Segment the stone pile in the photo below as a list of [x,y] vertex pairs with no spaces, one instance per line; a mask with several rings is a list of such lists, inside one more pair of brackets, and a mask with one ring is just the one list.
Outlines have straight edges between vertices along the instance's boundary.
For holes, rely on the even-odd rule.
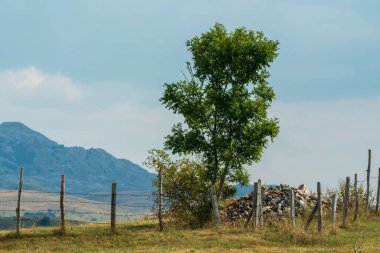
[[[311,192],[308,187],[302,184],[297,188],[282,184],[277,186],[262,186],[262,209],[264,218],[272,216],[285,216],[290,214],[290,198],[292,189],[294,193],[295,215],[298,216],[304,214],[306,210],[313,208],[317,201],[317,195]],[[225,211],[225,216],[226,220],[231,221],[247,218],[251,212],[253,207],[252,194],[247,195],[235,200],[226,206]],[[322,204],[326,205],[329,203],[324,203]]]

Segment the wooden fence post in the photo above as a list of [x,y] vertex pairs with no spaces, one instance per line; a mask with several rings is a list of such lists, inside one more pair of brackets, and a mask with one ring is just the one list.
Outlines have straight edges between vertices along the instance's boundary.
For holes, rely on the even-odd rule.
[[305,230],[307,230],[312,221],[314,217],[317,212],[318,208],[318,203],[317,201],[313,209],[308,218],[304,227]]
[[61,226],[61,233],[63,236],[66,232],[65,225],[65,219],[64,202],[65,184],[65,176],[63,175],[61,175],[61,183],[60,200],[60,206]]
[[111,206],[111,233],[114,234],[115,234],[116,230],[115,222],[116,220],[116,182],[113,182],[112,185]]
[[379,210],[380,194],[380,169],[379,167],[378,176],[378,180],[377,191],[376,206],[376,212],[377,214]]
[[21,220],[20,215],[20,203],[22,190],[23,184],[23,176],[24,168],[22,167],[21,166],[20,171],[19,185],[18,194],[17,202],[16,213],[16,235],[20,235]]
[[292,226],[295,227],[295,212],[294,197],[294,192],[291,188],[290,193],[290,214]]
[[158,202],[159,200],[158,213],[159,225],[160,231],[163,231],[163,221],[162,217],[163,201],[163,193],[162,176],[162,168],[159,169],[159,175],[158,173],[159,179],[158,177],[159,185],[159,196]]
[[346,227],[346,219],[348,214],[349,198],[349,193],[350,181],[350,177],[346,177],[345,191],[343,207],[342,223],[342,227]]
[[367,217],[369,213],[369,203],[370,199],[369,201],[370,195],[370,175],[371,159],[371,149],[369,149],[368,152],[368,161],[367,178],[367,184],[366,201],[366,213]]
[[252,206],[251,213],[249,215],[245,224],[245,226],[246,228],[252,218],[255,216],[255,208],[257,201],[257,183],[255,182],[253,187],[252,196]]
[[355,182],[354,180],[354,188],[355,200],[355,204],[354,219],[352,220],[356,221],[358,216],[359,208],[359,203],[358,186],[358,180],[357,175],[355,172],[354,178]]
[[259,191],[258,182],[255,182],[254,185],[254,203],[253,208],[254,214],[253,219],[254,229],[256,229],[258,227],[259,223],[259,210],[258,201],[259,196],[258,191]]
[[322,232],[323,223],[322,222],[322,207],[321,190],[321,184],[319,181],[317,184],[317,195],[318,211],[318,232]]
[[337,196],[335,192],[332,196],[331,211],[332,209],[332,231],[335,232],[336,230],[336,210],[337,202],[336,200]]
[[264,224],[263,220],[262,203],[262,188],[261,181],[262,180],[258,179],[258,189],[257,193],[258,207],[258,220],[259,228],[262,229],[263,229]]

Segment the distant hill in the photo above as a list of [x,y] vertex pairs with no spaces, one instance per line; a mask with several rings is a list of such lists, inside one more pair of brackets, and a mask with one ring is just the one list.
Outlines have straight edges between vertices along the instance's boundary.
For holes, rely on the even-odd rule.
[[112,180],[117,182],[118,191],[152,190],[151,182],[155,175],[128,160],[116,158],[102,149],[86,149],[79,147],[66,147],[51,140],[21,123],[13,122],[0,123],[0,189],[16,189],[18,185],[19,171],[20,165],[24,166],[24,189],[43,191],[44,190],[59,191],[60,187],[60,175],[64,174],[66,178],[66,190],[72,192],[110,192]]
[[253,185],[244,186],[240,185],[236,185],[237,192],[236,192],[235,196],[237,197],[241,197],[246,195],[252,193],[253,189]]
[[[253,185],[241,186],[243,185],[236,185],[237,193],[236,191],[235,197],[241,197],[252,193],[253,189]],[[263,185],[267,188],[278,186],[275,184],[269,184],[267,185]]]

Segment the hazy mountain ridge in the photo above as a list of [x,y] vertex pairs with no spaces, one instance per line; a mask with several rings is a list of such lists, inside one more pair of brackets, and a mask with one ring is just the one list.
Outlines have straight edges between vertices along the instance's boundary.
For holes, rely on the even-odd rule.
[[60,176],[63,173],[66,177],[66,187],[67,191],[81,192],[99,192],[110,191],[113,180],[117,182],[119,191],[134,190],[152,190],[151,181],[154,177],[154,174],[149,172],[137,165],[125,159],[118,159],[101,149],[86,149],[79,147],[66,147],[51,140],[21,123],[13,122],[0,123],[0,172],[3,177],[0,181],[0,188],[7,189],[14,189],[18,186],[19,169],[21,165],[25,167],[24,176],[24,185],[26,189],[43,190],[59,190]]

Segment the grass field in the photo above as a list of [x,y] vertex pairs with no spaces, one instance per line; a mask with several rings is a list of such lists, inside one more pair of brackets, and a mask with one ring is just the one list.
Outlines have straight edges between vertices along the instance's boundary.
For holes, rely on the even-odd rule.
[[143,220],[118,225],[116,235],[110,235],[108,225],[84,225],[67,227],[67,236],[59,236],[56,228],[44,228],[26,229],[22,231],[22,236],[18,239],[12,232],[6,231],[0,232],[0,252],[7,252],[343,252],[354,252],[355,243],[360,246],[363,252],[380,252],[380,216],[372,215],[369,219],[363,218],[355,223],[351,222],[349,227],[344,229],[338,228],[337,233],[330,233],[330,227],[326,226],[322,235],[314,229],[315,225],[306,233],[302,231],[301,226],[294,230],[283,224],[265,229],[261,231],[254,231],[250,228],[245,229],[240,225],[224,227],[219,234],[211,229],[198,229],[194,230],[170,226],[163,232],[158,232],[158,227],[155,221]]
[[[78,197],[74,195],[65,195],[65,201],[66,219],[82,222],[105,222],[109,220],[110,216],[110,204],[111,200],[107,193],[97,193]],[[21,199],[21,216],[30,217],[37,214],[37,216],[47,216],[60,217],[60,211],[59,194],[33,191],[23,191]],[[119,192],[116,209],[119,221],[125,221],[133,219],[140,216],[133,214],[147,214],[151,213],[152,200],[151,192],[137,191]],[[0,210],[0,217],[14,217],[15,213],[17,196],[17,191],[0,190],[1,201]],[[8,228],[5,225],[0,223],[0,228]],[[128,207],[124,206],[128,203]],[[26,226],[25,222],[23,225]]]

